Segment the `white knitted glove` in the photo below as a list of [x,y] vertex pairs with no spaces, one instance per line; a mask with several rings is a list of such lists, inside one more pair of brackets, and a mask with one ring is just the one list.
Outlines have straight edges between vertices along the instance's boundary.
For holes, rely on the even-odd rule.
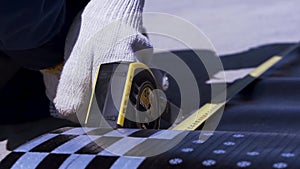
[[91,87],[95,80],[97,69],[100,64],[121,61],[143,61],[144,58],[139,58],[134,52],[144,49],[151,49],[151,46],[147,38],[140,33],[142,29],[142,11],[144,3],[144,0],[91,0],[90,2],[83,11],[80,17],[75,20],[67,38],[65,54],[65,58],[66,62],[64,66],[58,86],[56,95],[54,102],[57,110],[64,116],[68,118],[72,114],[86,112],[90,97]]

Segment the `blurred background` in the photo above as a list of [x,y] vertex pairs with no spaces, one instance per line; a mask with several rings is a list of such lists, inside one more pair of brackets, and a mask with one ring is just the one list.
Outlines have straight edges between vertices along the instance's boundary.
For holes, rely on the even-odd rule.
[[[243,51],[250,48],[271,43],[286,42],[296,42],[300,40],[300,15],[299,11],[300,1],[296,0],[283,1],[279,0],[253,0],[249,1],[229,0],[224,1],[216,0],[211,0],[207,1],[201,0],[190,0],[186,1],[178,0],[147,0],[145,7],[145,12],[159,12],[171,14],[185,19],[198,27],[211,41],[219,55],[230,54]],[[151,34],[150,37],[155,47],[160,47],[167,49],[181,49],[182,47],[177,43],[169,41],[163,41],[157,37],[151,37]]]

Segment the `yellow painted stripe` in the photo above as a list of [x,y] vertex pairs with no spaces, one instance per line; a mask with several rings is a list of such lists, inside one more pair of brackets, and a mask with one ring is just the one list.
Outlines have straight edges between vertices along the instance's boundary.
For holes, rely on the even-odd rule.
[[98,78],[100,70],[101,65],[99,65],[96,75],[96,79],[93,85],[92,91],[90,99],[88,108],[87,113],[85,120],[85,124],[87,124],[90,114],[92,104],[94,95],[95,95],[95,91]]
[[171,130],[194,130],[196,129],[204,122],[215,113],[223,106],[225,105],[225,102],[221,102],[223,103],[211,104],[213,103],[206,104],[187,118],[180,123]]
[[250,73],[251,76],[256,78],[260,76],[265,72],[271,67],[278,62],[284,57],[281,56],[273,56],[273,57],[269,59],[262,64]]

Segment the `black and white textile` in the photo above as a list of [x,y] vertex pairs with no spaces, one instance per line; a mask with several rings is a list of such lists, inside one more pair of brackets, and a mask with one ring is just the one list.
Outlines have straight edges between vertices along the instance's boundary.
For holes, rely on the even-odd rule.
[[[200,131],[187,132],[183,131],[159,130],[139,130],[133,129],[111,130],[92,128],[62,128],[39,137],[17,148],[1,162],[0,168],[76,168],[164,168],[265,168],[263,169],[272,168],[278,169],[289,168],[300,168],[299,154],[300,155],[299,135],[289,134],[249,132],[245,133],[241,132],[202,132],[203,136],[211,137],[206,141],[199,139]],[[175,142],[178,142],[167,151],[157,155],[148,157],[146,156],[157,150],[164,149]]]

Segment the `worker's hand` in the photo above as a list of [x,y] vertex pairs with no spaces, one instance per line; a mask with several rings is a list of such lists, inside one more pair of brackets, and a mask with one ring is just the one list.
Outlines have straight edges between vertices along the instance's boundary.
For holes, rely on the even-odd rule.
[[95,80],[98,67],[100,64],[121,61],[142,61],[147,58],[140,58],[134,53],[142,49],[146,49],[151,50],[151,46],[147,38],[140,33],[142,26],[142,9],[144,4],[144,0],[91,0],[82,13],[74,22],[66,41],[65,58],[66,62],[63,68],[54,101],[56,108],[61,115],[67,117],[76,113],[86,112],[89,102],[92,85]]

